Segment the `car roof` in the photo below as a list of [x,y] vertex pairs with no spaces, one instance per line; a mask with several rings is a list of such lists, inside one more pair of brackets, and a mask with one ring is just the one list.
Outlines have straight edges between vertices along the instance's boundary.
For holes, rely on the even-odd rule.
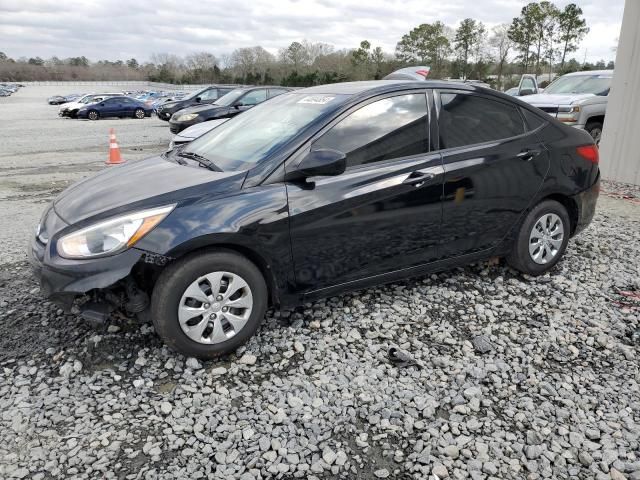
[[564,75],[565,76],[572,76],[591,75],[589,76],[596,75],[613,75],[614,71],[615,70],[609,69],[607,70],[598,70],[582,71],[569,73]]
[[363,81],[336,83],[317,86],[296,90],[296,93],[313,94],[332,94],[355,95],[366,93],[381,93],[417,88],[453,88],[467,90],[474,90],[474,85],[436,80],[415,81],[407,80],[373,80],[371,81]]

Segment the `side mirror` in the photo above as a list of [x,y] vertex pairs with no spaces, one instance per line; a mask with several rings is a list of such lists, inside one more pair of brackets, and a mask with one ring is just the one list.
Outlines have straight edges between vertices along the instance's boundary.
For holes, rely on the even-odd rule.
[[100,106],[104,107],[106,105],[104,103],[100,103]]
[[526,96],[535,94],[535,93],[534,89],[521,89],[519,92],[519,96]]
[[239,108],[245,105],[244,104],[241,100],[240,100],[236,102],[232,105],[236,108]]
[[294,178],[303,178],[317,176],[334,176],[342,174],[346,169],[346,155],[342,152],[331,149],[320,149],[313,150],[301,161],[297,167],[290,175]]
[[198,103],[202,102],[201,101],[201,96],[200,98],[199,96],[195,98],[195,101]]

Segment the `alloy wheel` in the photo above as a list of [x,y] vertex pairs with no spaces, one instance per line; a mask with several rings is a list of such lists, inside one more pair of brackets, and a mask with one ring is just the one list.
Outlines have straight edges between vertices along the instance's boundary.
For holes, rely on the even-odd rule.
[[145,112],[141,109],[139,109],[135,111],[135,117],[139,119],[140,119],[144,118],[145,114]]
[[593,127],[589,132],[593,139],[597,146],[598,145],[599,145],[601,139],[602,133],[602,128],[598,127]]
[[253,306],[253,298],[251,290],[247,282],[239,275],[224,271],[217,271],[205,275],[197,279],[189,285],[182,295],[178,308],[178,319],[181,329],[191,340],[203,344],[216,344],[224,342],[240,332],[249,319]]
[[93,111],[91,111],[90,113],[89,111],[88,118],[91,120],[96,120],[98,119],[98,115],[97,112]]
[[560,217],[554,213],[547,213],[538,219],[534,225],[529,237],[529,253],[533,261],[539,264],[546,264],[552,261],[558,254],[562,246],[564,238],[564,226]]

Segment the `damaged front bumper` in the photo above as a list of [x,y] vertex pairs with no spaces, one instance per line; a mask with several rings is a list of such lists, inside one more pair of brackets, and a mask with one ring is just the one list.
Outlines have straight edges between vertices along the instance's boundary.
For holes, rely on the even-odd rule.
[[28,256],[34,274],[39,281],[42,294],[50,300],[65,307],[70,307],[76,297],[95,289],[103,289],[111,286],[130,275],[133,268],[137,263],[144,260],[145,252],[134,248],[112,256],[83,260],[71,260],[56,256],[51,256],[45,245],[34,236],[28,249]]

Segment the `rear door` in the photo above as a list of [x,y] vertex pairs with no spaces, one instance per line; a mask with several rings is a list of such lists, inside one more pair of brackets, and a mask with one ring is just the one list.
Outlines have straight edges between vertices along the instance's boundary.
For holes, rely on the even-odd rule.
[[120,114],[124,116],[133,116],[134,110],[139,107],[139,103],[129,98],[121,98],[121,110]]
[[549,155],[535,132],[528,131],[519,108],[508,101],[482,94],[449,90],[440,90],[435,92],[438,109],[439,147],[442,154],[445,174],[444,181],[442,239],[440,252],[443,257],[451,257],[483,251],[497,246],[516,223],[542,185],[549,168]]
[[301,152],[295,163],[312,149],[331,148],[347,154],[347,170],[339,176],[314,177],[302,182],[287,182],[292,250],[297,285],[301,291],[308,292],[428,263],[437,257],[437,246],[440,236],[442,181],[442,167],[440,154],[430,152],[428,103],[426,91],[412,91],[370,100],[355,107],[335,120]]

